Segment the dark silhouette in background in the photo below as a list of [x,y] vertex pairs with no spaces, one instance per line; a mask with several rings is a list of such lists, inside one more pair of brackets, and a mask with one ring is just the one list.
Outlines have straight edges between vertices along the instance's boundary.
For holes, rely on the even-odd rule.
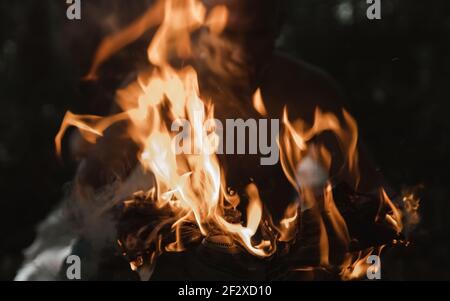
[[[382,21],[369,21],[366,17],[366,0],[319,1],[313,0],[292,1],[288,1],[283,11],[286,22],[278,42],[280,49],[321,67],[337,79],[347,93],[349,106],[358,121],[361,133],[386,178],[399,190],[402,186],[423,184],[422,203],[422,222],[414,234],[412,247],[392,250],[383,257],[383,279],[450,279],[450,261],[447,257],[450,247],[450,228],[447,223],[449,212],[447,183],[448,163],[446,155],[450,141],[446,134],[449,129],[448,85],[450,74],[450,47],[445,42],[450,33],[450,5],[444,0],[427,3],[402,0],[382,2]],[[35,225],[64,197],[64,184],[72,179],[76,165],[68,160],[62,166],[54,154],[53,139],[66,110],[102,114],[105,107],[101,102],[89,103],[83,100],[85,96],[109,91],[107,84],[116,85],[123,77],[118,70],[94,89],[88,84],[79,85],[79,79],[88,69],[94,50],[103,36],[119,28],[140,14],[146,5],[140,1],[106,1],[103,7],[83,3],[83,12],[97,17],[83,16],[81,21],[68,21],[65,17],[65,1],[4,1],[0,2],[0,171],[0,279],[12,279],[22,260],[21,251],[33,241]],[[139,56],[143,45],[136,45],[132,48],[120,55]],[[99,19],[98,24],[86,24],[87,20]],[[129,13],[121,14],[125,4]]]

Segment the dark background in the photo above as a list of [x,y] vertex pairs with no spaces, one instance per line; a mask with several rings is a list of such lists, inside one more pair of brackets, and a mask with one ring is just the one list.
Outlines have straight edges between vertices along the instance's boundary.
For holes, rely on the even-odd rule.
[[[401,0],[382,0],[382,20],[369,21],[366,17],[366,0],[287,0],[284,15],[286,23],[279,41],[280,48],[326,70],[339,82],[347,95],[351,111],[358,121],[362,135],[387,179],[399,190],[406,186],[423,185],[421,208],[422,221],[413,236],[411,247],[392,250],[382,257],[384,279],[407,280],[419,280],[450,279],[450,194],[447,186],[449,166],[450,124],[450,4],[448,0],[421,1]],[[88,65],[96,45],[102,36],[118,28],[139,14],[145,6],[139,1],[98,1],[99,5],[92,1],[83,1],[83,19],[79,21],[66,21],[64,0],[0,0],[0,243],[0,279],[12,279],[22,259],[22,250],[32,242],[35,234],[35,226],[57,204],[64,194],[64,184],[71,180],[75,166],[71,163],[60,164],[54,155],[53,140],[65,111],[69,109],[81,113],[93,112],[92,105],[82,101],[87,88],[79,85],[79,78]]]

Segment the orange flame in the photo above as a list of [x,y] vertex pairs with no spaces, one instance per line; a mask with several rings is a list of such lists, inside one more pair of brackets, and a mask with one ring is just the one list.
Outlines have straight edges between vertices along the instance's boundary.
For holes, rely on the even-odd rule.
[[267,111],[262,98],[261,90],[259,89],[258,88],[253,97],[253,105],[256,111],[262,116],[268,116]]
[[128,118],[126,113],[124,113],[108,117],[103,118],[98,116],[88,115],[78,115],[74,114],[69,111],[66,114],[62,122],[62,124],[55,138],[55,144],[56,152],[60,157],[61,153],[61,145],[62,139],[66,131],[70,126],[74,126],[78,128],[84,139],[91,143],[95,143],[98,138],[99,137],[103,136],[104,131],[113,124],[119,121],[124,120]]
[[159,0],[154,5],[150,7],[144,15],[124,29],[119,32],[106,37],[101,43],[97,50],[90,70],[85,79],[95,79],[99,67],[109,58],[114,54],[131,43],[136,40],[145,33],[145,31],[160,24],[164,15],[164,4],[165,0]]
[[328,216],[333,228],[337,234],[338,237],[345,246],[348,246],[350,242],[350,235],[348,231],[346,223],[335,204],[333,197],[331,184],[329,184],[326,188],[324,192],[324,205],[325,211]]
[[[169,62],[172,57],[187,58],[191,56],[190,33],[202,26],[208,27],[213,34],[219,34],[225,27],[227,19],[227,9],[223,6],[216,7],[206,16],[206,9],[199,0],[167,0],[158,2],[142,19],[122,33],[102,43],[91,74],[95,71],[99,64],[113,52],[141,34],[144,28],[158,23],[159,17],[155,14],[164,12],[162,23],[155,35],[148,49],[148,60],[156,67],[151,73],[141,73],[136,81],[123,90],[118,91],[118,101],[124,112],[110,117],[103,118],[96,116],[78,116],[68,112],[55,139],[57,154],[61,153],[61,140],[67,128],[73,126],[79,128],[84,138],[94,143],[109,126],[121,120],[128,120],[130,124],[128,131],[129,135],[140,147],[139,158],[141,165],[154,174],[156,181],[156,204],[158,208],[169,206],[178,218],[171,228],[175,230],[176,241],[166,247],[166,251],[179,251],[183,249],[180,228],[184,222],[195,222],[203,235],[207,235],[212,231],[218,229],[231,235],[251,253],[260,257],[270,256],[266,242],[253,243],[252,238],[257,231],[262,217],[262,205],[256,185],[250,185],[247,189],[249,198],[247,226],[227,222],[223,216],[223,200],[227,201],[228,197],[222,190],[225,184],[215,152],[215,136],[206,132],[203,127],[206,120],[213,117],[213,107],[205,103],[200,97],[196,70],[189,66],[179,70],[174,69]],[[168,118],[174,125],[180,120],[187,120],[192,126],[188,139],[184,139],[188,152],[181,154],[177,153],[174,143],[176,136],[167,123]],[[169,113],[161,109],[163,102],[169,109]]]
[[296,232],[296,228],[298,220],[298,218],[299,212],[298,214],[299,206],[297,202],[288,206],[286,210],[285,211],[284,217],[280,222],[280,226],[279,233],[280,231],[280,236],[278,240],[282,242],[288,242],[294,239]]
[[[330,131],[335,134],[339,141],[345,158],[346,158],[345,166],[348,170],[354,181],[355,187],[358,186],[360,176],[359,174],[357,146],[358,138],[358,132],[356,123],[349,113],[343,110],[343,118],[346,123],[342,126],[337,117],[331,113],[324,113],[318,108],[316,109],[314,122],[313,126],[308,129],[303,120],[296,120],[294,124],[289,121],[287,108],[285,108],[283,116],[283,121],[286,131],[280,142],[280,148],[283,149],[281,159],[283,168],[288,178],[295,187],[300,187],[295,175],[299,164],[306,154],[307,148],[307,143],[317,136],[326,131]],[[317,159],[329,169],[331,163],[328,150],[321,146],[319,154],[317,154]]]
[[399,235],[403,229],[402,214],[400,210],[396,207],[389,197],[386,192],[383,188],[380,188],[380,197],[381,203],[379,209],[379,211],[376,217],[376,222],[377,222],[382,218],[381,214],[384,207],[388,206],[388,207],[390,211],[384,215],[384,220],[394,228]]
[[[348,253],[346,258],[344,262],[341,267],[341,271],[340,275],[343,280],[359,280],[365,277],[369,267],[368,258],[372,255],[376,255],[379,257],[381,253],[385,246],[381,246],[377,248],[370,248],[364,251],[360,251],[355,254]],[[373,266],[374,270],[371,271],[375,273],[378,272],[378,266]]]

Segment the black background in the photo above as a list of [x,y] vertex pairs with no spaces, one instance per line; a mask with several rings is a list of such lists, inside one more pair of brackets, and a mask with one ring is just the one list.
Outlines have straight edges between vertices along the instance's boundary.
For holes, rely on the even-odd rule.
[[[450,13],[450,2],[445,0],[422,1],[400,0],[382,0],[382,20],[369,21],[366,17],[366,0],[290,0],[285,4],[284,15],[286,22],[278,43],[282,49],[326,70],[339,82],[347,95],[351,111],[358,121],[361,134],[387,179],[399,190],[405,186],[423,185],[421,209],[422,221],[414,235],[413,243],[409,248],[393,250],[383,257],[384,279],[405,280],[450,280],[450,205],[448,185],[450,130]],[[0,0],[0,272],[0,279],[12,279],[22,259],[21,251],[32,242],[36,223],[43,219],[64,195],[64,185],[72,178],[75,166],[69,163],[62,165],[54,155],[53,140],[66,110],[92,114],[91,105],[82,101],[78,80],[89,64],[94,49],[102,36],[117,29],[138,15],[147,1],[83,1],[83,17],[81,21],[68,21],[65,17],[65,0]]]

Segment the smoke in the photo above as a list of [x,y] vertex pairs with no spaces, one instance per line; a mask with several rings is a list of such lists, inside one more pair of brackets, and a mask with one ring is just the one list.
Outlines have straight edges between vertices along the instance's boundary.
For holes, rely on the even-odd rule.
[[[113,210],[114,206],[126,199],[136,191],[149,190],[154,184],[152,175],[144,172],[140,167],[136,168],[125,181],[116,181],[95,191],[87,187],[79,187],[75,181],[69,196],[64,199],[59,207],[55,210],[42,222],[37,226],[37,236],[33,244],[24,251],[25,261],[15,277],[15,281],[27,281],[62,280],[65,274],[61,272],[66,257],[70,255],[77,255],[81,257],[83,279],[93,278],[97,273],[98,265],[102,251],[114,244],[117,236],[117,221],[114,217]],[[88,246],[87,254],[78,254],[77,244],[81,243]]]
[[43,222],[39,224],[37,232],[37,237],[33,244],[24,251],[25,260],[22,266],[17,273],[14,281],[33,281],[56,280],[64,259],[69,255],[75,240],[75,234],[65,214],[65,210],[61,207],[51,213]]

